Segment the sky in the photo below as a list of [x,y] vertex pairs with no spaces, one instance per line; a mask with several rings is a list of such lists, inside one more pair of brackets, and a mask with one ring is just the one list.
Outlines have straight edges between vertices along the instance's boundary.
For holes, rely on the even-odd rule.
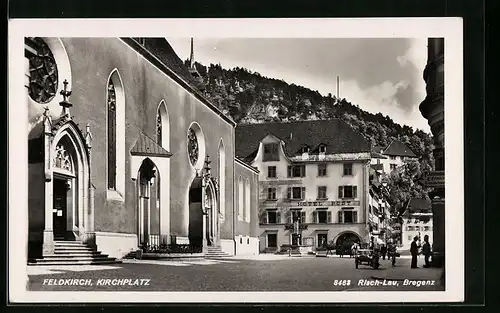
[[[337,88],[337,76],[339,76],[339,96],[367,111],[390,116],[395,122],[411,126],[430,133],[430,128],[418,109],[419,105],[425,97],[425,83],[423,79],[423,72],[427,59],[427,38],[364,38],[212,38],[194,38],[194,50],[195,60],[205,65],[220,63],[223,68],[230,69],[238,66],[271,78],[282,79],[288,83],[292,83],[316,90],[326,96],[329,92],[336,96]],[[166,38],[183,61],[190,57],[190,38]]]

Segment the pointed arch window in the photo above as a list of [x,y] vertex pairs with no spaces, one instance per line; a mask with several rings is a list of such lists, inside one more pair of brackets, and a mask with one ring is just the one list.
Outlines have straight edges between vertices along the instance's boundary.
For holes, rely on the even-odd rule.
[[245,184],[245,220],[246,222],[250,222],[251,214],[251,191],[250,182],[248,178],[247,177]]
[[169,117],[165,101],[163,99],[159,105],[157,109],[156,122],[156,140],[157,144],[169,151],[169,132],[170,128],[169,121]]
[[218,163],[219,177],[219,211],[221,219],[225,219],[225,206],[226,180],[225,163],[226,165],[225,156],[225,148],[222,140],[221,138],[219,145],[219,154],[218,158],[219,164]]
[[108,134],[107,138],[108,144],[107,143],[108,149],[108,189],[116,190],[116,92],[114,84],[111,78],[108,82],[107,93],[107,98]]
[[241,176],[239,176],[238,183],[238,220],[241,220],[242,222],[244,215],[244,185],[243,180]]
[[157,144],[161,146],[162,144],[162,117],[159,111],[159,109],[157,115],[156,128],[157,140]]

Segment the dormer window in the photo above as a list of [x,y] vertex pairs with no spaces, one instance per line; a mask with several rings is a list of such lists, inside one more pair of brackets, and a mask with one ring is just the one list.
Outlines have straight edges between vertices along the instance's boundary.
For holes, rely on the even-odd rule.
[[324,145],[320,145],[319,148],[319,153],[326,153],[326,146]]
[[305,146],[303,147],[302,148],[302,153],[304,154],[308,154],[309,152],[309,147]]
[[267,143],[269,144],[264,144],[264,148],[263,146],[264,151],[263,156],[263,160],[264,162],[269,161],[279,161],[279,144],[277,143]]

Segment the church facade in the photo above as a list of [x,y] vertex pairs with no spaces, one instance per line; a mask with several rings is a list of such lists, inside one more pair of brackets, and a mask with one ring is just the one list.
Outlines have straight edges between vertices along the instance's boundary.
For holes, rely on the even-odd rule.
[[[258,171],[234,159],[235,122],[220,111],[204,97],[197,80],[184,65],[164,38],[25,38],[26,89],[29,114],[29,200],[29,229],[28,258],[40,258],[51,255],[60,241],[80,241],[118,259],[134,250],[174,245],[188,245],[203,253],[212,245],[229,254],[245,254],[258,249],[255,226],[257,210]],[[247,214],[240,217],[236,209],[238,197],[242,197]],[[241,236],[246,238],[248,247],[239,249]],[[239,181],[244,181],[242,194],[238,193]]]

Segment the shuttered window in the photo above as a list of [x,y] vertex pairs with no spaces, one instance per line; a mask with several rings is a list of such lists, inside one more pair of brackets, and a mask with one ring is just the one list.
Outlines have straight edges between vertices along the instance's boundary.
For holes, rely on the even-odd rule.
[[304,165],[289,165],[287,168],[287,177],[305,177],[306,175],[306,166]]
[[268,144],[264,144],[264,148],[263,159],[264,162],[269,161],[279,161],[279,144],[277,143],[270,143]]
[[327,199],[327,187],[325,186],[318,186],[318,193],[317,198],[320,199]]
[[288,187],[287,190],[287,199],[304,199],[305,195],[305,187]]
[[339,192],[338,190],[339,196],[339,198],[357,198],[357,186],[339,186]]

